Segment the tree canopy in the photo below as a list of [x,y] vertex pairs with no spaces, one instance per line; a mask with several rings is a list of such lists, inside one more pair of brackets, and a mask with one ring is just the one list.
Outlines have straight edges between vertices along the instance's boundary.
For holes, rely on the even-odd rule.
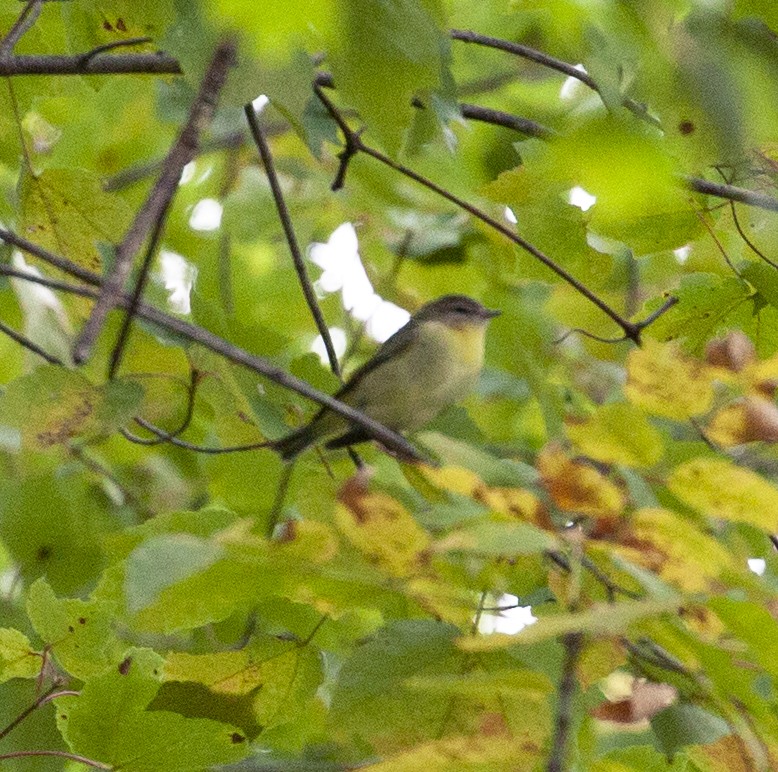
[[[0,765],[7,770],[105,769],[164,772],[206,770],[546,770],[744,772],[778,768],[778,451],[778,6],[767,0],[264,0],[25,0],[0,7]],[[450,292],[466,294],[503,313],[489,325],[485,365],[476,392],[419,432],[404,438],[330,396],[423,303]],[[326,404],[376,438],[352,452],[312,449],[285,464],[271,444],[305,421]]]

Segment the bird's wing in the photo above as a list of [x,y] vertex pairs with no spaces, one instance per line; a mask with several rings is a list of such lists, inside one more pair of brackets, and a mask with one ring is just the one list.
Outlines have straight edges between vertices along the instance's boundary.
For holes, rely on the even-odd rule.
[[416,339],[418,335],[418,324],[412,318],[406,325],[387,339],[370,359],[355,371],[349,379],[333,397],[343,401],[355,387],[370,373],[374,371],[389,360],[399,355],[409,347]]

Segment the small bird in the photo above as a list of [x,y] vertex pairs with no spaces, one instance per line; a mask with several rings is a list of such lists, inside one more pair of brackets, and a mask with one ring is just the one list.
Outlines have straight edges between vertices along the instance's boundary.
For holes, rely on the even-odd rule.
[[[445,295],[425,305],[399,330],[382,344],[374,356],[356,371],[335,397],[394,431],[413,431],[426,425],[447,407],[463,399],[475,385],[483,365],[486,324],[501,312],[488,309],[475,300],[465,295]],[[319,440],[330,437],[325,446],[329,449],[339,448],[370,440],[372,435],[365,429],[354,425],[324,406],[306,425],[273,443],[274,449],[287,461]]]

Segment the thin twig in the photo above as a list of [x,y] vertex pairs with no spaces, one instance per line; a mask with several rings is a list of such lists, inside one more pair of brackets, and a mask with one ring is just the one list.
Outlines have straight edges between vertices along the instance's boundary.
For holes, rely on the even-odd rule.
[[89,356],[108,314],[118,303],[118,298],[131,271],[133,259],[151,230],[163,217],[178,186],[184,166],[193,158],[198,146],[200,133],[211,120],[215,111],[219,94],[226,80],[228,71],[235,61],[236,47],[234,40],[230,39],[222,42],[217,48],[190,111],[187,121],[165,160],[159,177],[121,243],[117,248],[112,268],[102,285],[99,297],[73,347],[73,360],[78,363],[84,362]]
[[310,312],[322,338],[332,372],[339,377],[341,373],[336,351],[327,325],[320,308],[301,253],[277,175],[269,146],[260,126],[254,106],[250,103],[243,108],[254,141],[259,152],[272,193],[301,288]]
[[169,442],[173,439],[181,435],[190,425],[194,415],[194,409],[197,386],[200,380],[200,373],[196,369],[192,368],[190,376],[190,382],[187,391],[187,408],[185,416],[177,428],[171,432],[166,432],[139,417],[134,419],[137,423],[155,434],[155,439],[145,439],[133,436],[132,441],[138,444],[149,446],[153,446]]
[[427,188],[470,214],[528,252],[556,274],[597,307],[621,328],[627,338],[638,344],[640,343],[640,326],[625,319],[585,285],[535,246],[489,215],[423,176],[395,161],[362,141],[360,134],[350,128],[337,109],[318,86],[314,86],[317,95],[344,135],[345,147],[340,156],[340,166],[332,187],[336,190],[343,185],[347,167],[354,155],[361,152]]
[[4,334],[26,349],[38,355],[50,364],[63,366],[64,362],[56,356],[50,354],[26,337],[11,328],[4,323],[0,321],[0,332]]
[[[404,458],[421,460],[422,456],[403,436],[389,429],[358,410],[316,389],[305,381],[287,372],[261,357],[252,354],[234,345],[205,329],[174,317],[144,303],[139,303],[136,315],[159,327],[201,345],[225,358],[315,402],[332,410],[345,418],[351,423],[366,429],[372,437]],[[98,298],[98,292],[93,287],[99,286],[101,281],[99,276],[35,245],[31,245],[31,253],[59,268],[78,276],[92,286],[86,287],[58,280],[35,276],[12,267],[0,264],[0,275],[8,275],[55,289],[93,299]],[[7,231],[0,230],[0,239],[18,245],[26,242],[13,234],[13,239],[6,239]],[[131,300],[125,293],[119,297],[120,305],[126,308]],[[181,441],[173,440],[173,445]]]
[[[521,57],[530,60],[580,81],[602,96],[602,91],[594,79],[584,71],[569,63],[556,58],[538,50],[524,45],[466,30],[453,29],[450,33],[451,37],[455,40],[467,43],[471,43],[504,51]],[[659,121],[648,113],[647,108],[635,100],[622,95],[621,104],[638,117],[654,125],[659,125]]]
[[294,468],[294,463],[285,463],[282,468],[277,490],[273,503],[269,512],[266,533],[268,539],[272,538],[282,511],[291,480]]
[[112,766],[83,756],[63,751],[55,750],[30,750],[26,751],[17,751],[0,754],[0,760],[4,760],[16,758],[35,757],[57,757],[78,762],[97,769],[110,770],[115,769]]
[[4,739],[11,732],[30,715],[46,703],[62,684],[60,683],[54,683],[46,692],[41,695],[31,704],[20,713],[5,727],[0,732],[0,740]]
[[121,429],[120,432],[124,438],[135,444],[145,445],[163,443],[168,444],[205,455],[218,455],[252,451],[260,449],[272,449],[274,445],[273,441],[267,440],[243,445],[218,447],[203,446],[183,440],[175,435],[167,433],[140,417],[135,417],[133,420],[148,431],[156,435],[158,441],[151,441],[140,437],[126,429]]
[[[620,594],[632,599],[641,599],[643,596],[639,593],[622,586],[612,579],[604,572],[589,558],[584,555],[580,559],[581,566],[591,574],[593,578],[597,581],[604,587],[608,601],[611,603],[615,601],[615,595]],[[569,561],[566,556],[555,550],[550,550],[545,553],[548,558],[558,566],[567,572],[571,572],[572,569]]]
[[135,37],[110,42],[96,47],[90,51],[82,55],[81,59],[83,66],[87,64],[95,57],[103,53],[122,47],[127,47],[135,45],[139,45],[152,42],[153,39],[149,37]]
[[0,44],[0,61],[6,61],[10,58],[17,43],[36,22],[41,12],[43,4],[43,0],[28,0],[26,5],[5,37]]
[[572,632],[563,637],[562,642],[565,649],[565,655],[562,667],[562,674],[557,694],[557,712],[552,746],[547,767],[548,772],[565,772],[571,736],[574,700],[577,689],[576,667],[583,645],[584,638],[582,632]]

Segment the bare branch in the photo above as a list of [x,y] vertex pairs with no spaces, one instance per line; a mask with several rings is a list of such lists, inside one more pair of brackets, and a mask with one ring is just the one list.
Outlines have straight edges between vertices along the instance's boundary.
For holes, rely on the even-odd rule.
[[7,61],[11,56],[16,45],[28,30],[34,25],[38,18],[42,9],[43,0],[28,0],[26,5],[5,37],[0,44],[0,61]]
[[336,351],[327,325],[320,308],[301,253],[278,178],[269,146],[260,126],[254,106],[250,103],[243,108],[253,138],[263,163],[286,239],[302,291],[309,309],[322,338],[332,372],[339,377],[341,373]]
[[547,766],[548,772],[564,772],[568,767],[566,763],[569,752],[572,724],[573,704],[577,688],[576,666],[583,647],[583,633],[579,632],[569,633],[563,637],[563,643],[565,650],[565,656],[562,668],[562,674],[557,694],[557,713],[552,747]]
[[597,307],[620,327],[627,338],[639,345],[641,328],[623,317],[585,285],[547,255],[513,231],[484,212],[428,179],[390,158],[362,141],[360,134],[350,128],[342,116],[317,84],[315,90],[318,96],[343,133],[346,146],[339,156],[341,163],[332,189],[342,186],[348,164],[355,153],[362,152],[439,195],[495,230],[528,252],[556,274]]
[[73,347],[73,358],[76,363],[84,362],[89,356],[107,315],[116,305],[132,266],[133,259],[151,229],[163,219],[177,188],[184,166],[193,158],[198,146],[200,132],[210,121],[215,111],[218,96],[226,80],[228,70],[235,61],[236,45],[232,39],[221,43],[216,50],[191,109],[186,123],[164,162],[160,176],[116,251],[114,264],[101,288],[100,296]]
[[[159,327],[219,354],[225,358],[248,369],[337,413],[356,425],[365,428],[373,438],[405,458],[420,460],[422,456],[403,436],[389,429],[358,410],[316,389],[306,382],[274,365],[265,359],[252,354],[226,341],[207,330],[174,317],[141,302],[137,309],[137,316]],[[0,264],[0,275],[8,275],[55,289],[89,298],[96,299],[101,281],[100,277],[15,235],[0,229],[0,239],[16,245],[26,244],[31,247],[30,253],[69,273],[82,279],[90,286],[81,286],[54,279],[36,276],[12,267]],[[123,293],[119,297],[119,304],[126,309],[129,305],[130,297]]]
[[718,183],[694,177],[684,177],[686,182],[690,189],[696,192],[746,204],[755,207],[778,212],[778,199],[765,194],[731,185]]
[[181,66],[176,58],[162,52],[91,56],[91,51],[83,54],[69,55],[16,55],[0,61],[0,76],[46,75],[59,76],[76,76],[122,74],[167,75],[182,75]]
[[38,355],[50,364],[59,365],[63,365],[62,360],[50,354],[26,337],[0,321],[0,333],[4,334],[26,349]]

